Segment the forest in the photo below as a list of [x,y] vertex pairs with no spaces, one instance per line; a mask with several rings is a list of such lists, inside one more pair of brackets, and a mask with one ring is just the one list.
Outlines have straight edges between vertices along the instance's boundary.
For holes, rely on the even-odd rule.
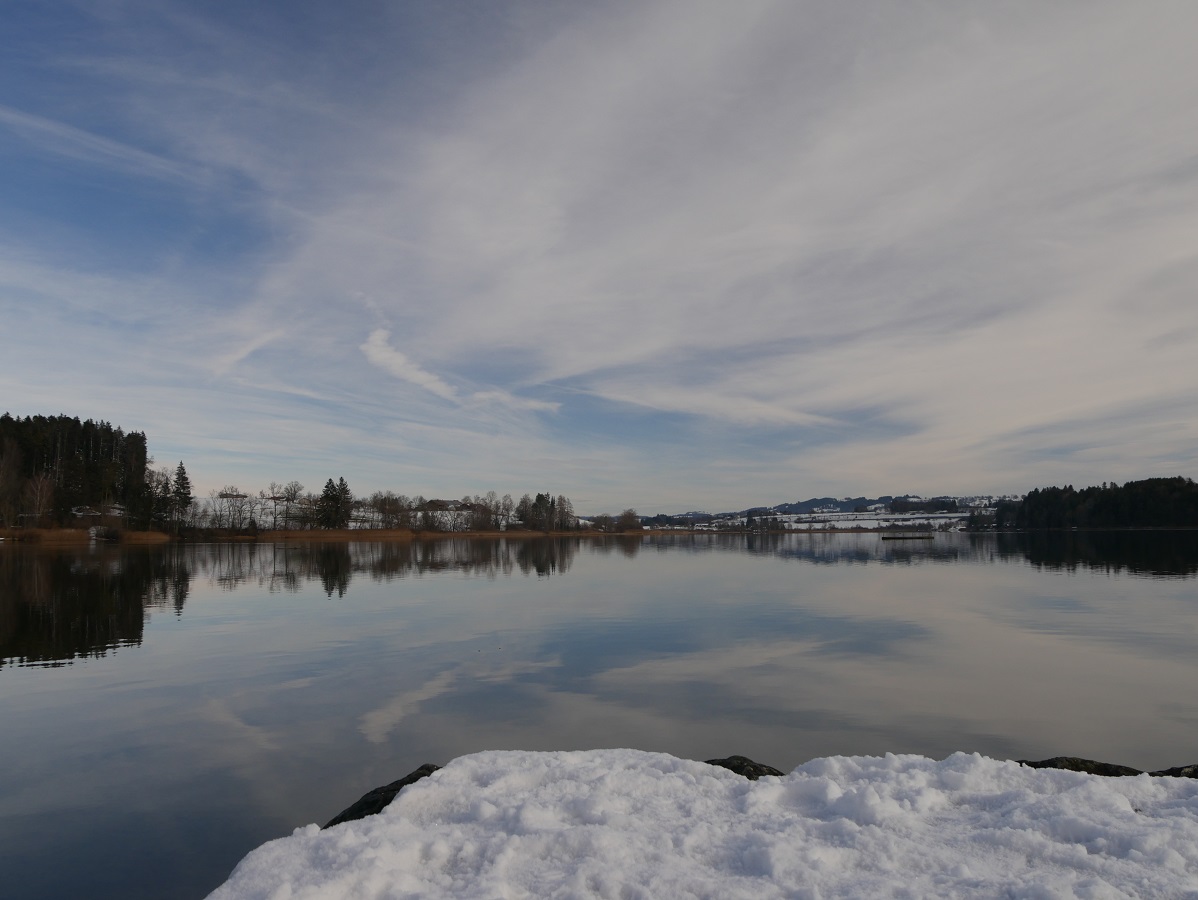
[[106,422],[58,416],[31,416],[19,419],[6,413],[0,417],[0,523],[6,526],[60,523],[71,519],[74,511],[89,509],[100,515],[104,509],[119,508],[123,515],[144,505],[147,461],[146,436],[140,432],[127,432]]
[[1178,476],[1143,479],[1122,484],[1108,483],[1077,490],[1071,485],[1032,490],[1018,503],[1009,501],[1000,503],[996,511],[995,524],[998,529],[1184,528],[1198,527],[1198,485],[1191,479]]

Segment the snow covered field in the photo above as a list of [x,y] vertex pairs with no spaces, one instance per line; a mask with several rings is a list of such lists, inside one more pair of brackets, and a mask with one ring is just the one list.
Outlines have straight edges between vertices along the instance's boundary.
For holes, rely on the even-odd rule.
[[[799,531],[850,530],[855,529],[867,531],[896,528],[901,529],[961,530],[969,519],[969,509],[956,513],[901,513],[895,514],[879,511],[861,513],[830,511],[825,512],[771,515],[765,519],[770,529]],[[721,527],[745,528],[748,524],[745,516],[732,517],[694,526],[698,531],[719,531]]]
[[403,791],[383,813],[322,831],[311,824],[250,853],[212,898],[397,898],[604,897],[637,898],[1002,897],[1035,898],[1198,897],[1198,779],[1147,776],[1107,778],[958,754],[939,762],[916,756],[836,757],[812,760],[786,776],[751,781],[717,766],[629,749],[571,752],[492,751],[462,757]]

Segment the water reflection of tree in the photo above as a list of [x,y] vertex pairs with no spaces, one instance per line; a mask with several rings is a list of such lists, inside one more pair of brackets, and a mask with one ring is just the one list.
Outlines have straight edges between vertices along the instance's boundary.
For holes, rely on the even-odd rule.
[[338,597],[343,597],[348,587],[353,569],[353,563],[348,546],[341,544],[324,544],[317,547],[308,559],[314,573],[319,579],[327,596],[331,597],[335,591]]
[[19,551],[0,553],[0,664],[61,666],[77,658],[104,657],[111,648],[141,644],[147,610],[172,608],[180,614],[187,599],[191,576],[185,557],[176,548],[133,551],[103,548],[81,552]]
[[845,565],[873,563],[908,565],[925,562],[948,563],[972,558],[976,554],[969,546],[945,536],[911,542],[883,541],[878,533],[841,533],[813,531],[798,533],[759,532],[729,534],[704,534],[654,535],[645,538],[645,544],[660,551],[719,552],[778,558],[805,562],[818,565]]
[[642,546],[642,538],[639,536],[618,535],[612,539],[622,555],[628,558],[634,558],[639,552]]
[[278,544],[212,544],[199,554],[196,563],[199,574],[211,583],[230,589],[249,582],[273,590],[295,591],[311,580],[319,581],[327,595],[343,596],[354,576],[365,575],[376,581],[451,571],[490,578],[511,574],[517,569],[526,574],[564,573],[570,568],[581,538],[531,538],[522,540],[451,538],[429,541]]
[[514,542],[503,540],[446,539],[428,542],[418,542],[411,545],[406,568],[391,571],[392,577],[409,573],[420,574],[443,571],[453,571],[493,578],[500,574],[511,575],[515,566]]
[[[448,571],[493,577],[518,571],[541,576],[567,572],[584,540],[591,552],[635,557],[642,549],[660,552],[722,552],[772,557],[824,565],[909,565],[994,562],[1023,558],[1045,568],[1091,568],[1163,576],[1190,577],[1198,573],[1198,532],[1122,532],[937,535],[933,540],[883,541],[878,534],[791,533],[695,534],[481,540],[464,538],[396,543],[360,543],[287,547],[284,567],[280,569],[278,552],[253,565],[243,558],[236,565],[237,578],[257,577],[260,582],[287,580],[293,585],[314,577],[337,592],[350,573],[364,573],[376,580]],[[326,545],[344,548],[336,555],[313,561]]]
[[594,552],[604,555],[609,555],[616,551],[631,559],[636,556],[644,546],[656,546],[659,550],[664,549],[662,545],[653,540],[653,536],[647,538],[641,535],[609,535],[593,540],[591,546]]
[[1038,568],[1059,571],[1073,571],[1083,568],[1114,573],[1124,571],[1134,574],[1168,578],[1188,578],[1198,576],[1198,531],[1112,531],[997,533],[996,552],[1002,558],[1023,558]]
[[571,566],[578,548],[579,538],[540,538],[519,542],[516,551],[516,564],[525,575],[535,572],[538,577],[544,577],[557,573],[565,573]]
[[1041,532],[951,535],[938,535],[932,540],[882,541],[880,534],[805,533],[801,534],[757,533],[728,535],[712,534],[655,535],[645,538],[645,545],[662,551],[723,552],[789,559],[821,565],[836,565],[877,563],[902,566],[929,563],[1028,561],[1040,568],[1072,570],[1082,567],[1111,572],[1123,571],[1155,577],[1193,577],[1198,574],[1198,531],[1115,531]]

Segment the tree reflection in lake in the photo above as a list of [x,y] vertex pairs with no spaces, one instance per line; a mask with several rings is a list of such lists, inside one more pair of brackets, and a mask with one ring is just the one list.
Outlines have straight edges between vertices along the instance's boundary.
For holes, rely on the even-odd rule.
[[250,583],[274,591],[299,592],[306,583],[318,581],[328,597],[344,597],[353,576],[364,575],[376,581],[453,571],[491,578],[516,572],[541,576],[567,573],[578,550],[581,538],[532,538],[523,540],[444,539],[435,541],[278,544],[234,543],[124,549],[107,544],[81,549],[6,548],[0,554],[0,665],[64,665],[78,658],[101,657],[116,647],[140,645],[148,611],[169,608],[181,615],[194,577],[229,591]]
[[772,532],[740,534],[657,534],[645,538],[646,546],[664,550],[714,551],[789,559],[824,565],[879,563],[884,564],[910,564],[922,562],[952,562],[981,560],[984,555],[960,540],[960,535],[941,535],[936,538],[909,541],[883,540],[878,532],[845,533],[824,532],[798,533]]
[[1074,571],[1081,567],[1113,573],[1124,571],[1132,574],[1160,578],[1191,578],[1198,574],[1198,531],[1101,531],[1000,533],[996,536],[998,553],[1005,558],[1021,555],[1039,569]]
[[1023,560],[1040,569],[1063,571],[1086,569],[1159,578],[1191,578],[1198,575],[1198,531],[1147,531],[1143,532],[1051,532],[986,535],[938,535],[934,540],[881,542],[878,535],[784,534],[715,535],[691,534],[586,538],[446,539],[433,541],[269,544],[237,543],[126,549],[104,546],[78,550],[38,550],[7,548],[0,555],[0,665],[62,665],[80,657],[103,656],[113,648],[140,644],[148,611],[169,608],[181,615],[194,577],[229,591],[250,583],[272,591],[299,592],[308,582],[319,582],[328,598],[345,596],[353,577],[364,576],[376,582],[453,571],[490,578],[518,573],[543,577],[568,573],[580,548],[599,554],[619,553],[631,559],[642,550],[707,553],[720,552],[776,557],[821,565],[900,565]]
[[455,571],[474,576],[493,577],[517,572],[542,576],[567,573],[584,538],[550,538],[532,537],[524,539],[440,539],[430,541],[260,544],[248,543],[221,544],[192,548],[197,576],[228,589],[251,583],[272,590],[298,592],[309,581],[320,581],[327,595],[343,597],[353,577],[363,575],[378,583],[394,579]]
[[645,546],[678,551],[743,553],[831,565],[878,563],[886,565],[908,565],[924,563],[988,562],[1024,560],[1041,569],[1071,571],[1081,567],[1111,573],[1120,572],[1158,578],[1185,578],[1198,576],[1198,530],[1144,530],[1140,531],[1058,531],[958,534],[938,534],[930,540],[884,541],[875,533],[657,534],[645,538]]
[[23,551],[0,553],[0,665],[37,666],[65,665],[77,658],[102,657],[114,648],[141,644],[147,610],[171,608],[180,615],[188,595],[192,576],[185,551],[180,548],[125,550],[106,546],[81,552]]

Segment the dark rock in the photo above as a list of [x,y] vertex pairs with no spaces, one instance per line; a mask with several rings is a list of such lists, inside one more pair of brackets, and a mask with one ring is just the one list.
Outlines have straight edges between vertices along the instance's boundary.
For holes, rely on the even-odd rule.
[[394,798],[402,788],[430,775],[442,767],[432,764],[424,764],[408,775],[385,786],[374,789],[362,796],[359,800],[332,819],[323,827],[328,828],[349,821],[358,820],[382,811]]
[[767,765],[756,762],[744,756],[733,756],[723,759],[705,760],[707,764],[718,766],[728,769],[751,780],[756,780],[763,776],[784,776],[783,772]]
[[1153,772],[1149,773],[1154,776],[1181,777],[1198,778],[1198,764],[1183,766]]
[[1017,760],[1020,764],[1035,768],[1053,768],[1104,776],[1133,776],[1142,774],[1141,770],[1125,766],[1100,762],[1076,757],[1055,757],[1039,761]]

